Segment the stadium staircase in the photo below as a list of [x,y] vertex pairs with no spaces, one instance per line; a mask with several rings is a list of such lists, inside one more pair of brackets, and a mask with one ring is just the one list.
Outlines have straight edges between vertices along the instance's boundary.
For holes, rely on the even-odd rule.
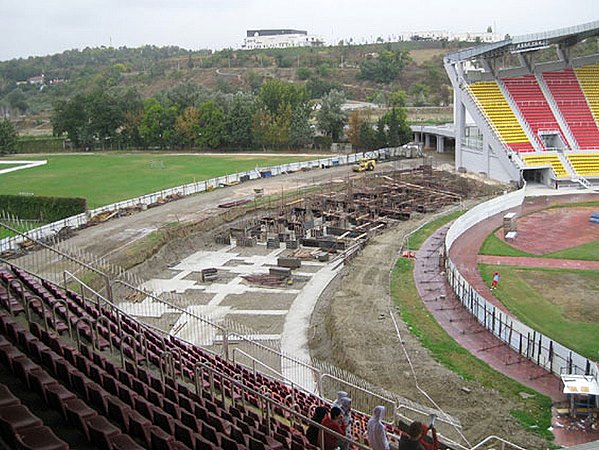
[[566,139],[569,149],[576,149],[578,145],[574,136],[566,120],[562,114],[560,109],[552,95],[550,90],[541,73],[535,73],[534,75],[538,86],[541,91],[557,122],[561,131]]

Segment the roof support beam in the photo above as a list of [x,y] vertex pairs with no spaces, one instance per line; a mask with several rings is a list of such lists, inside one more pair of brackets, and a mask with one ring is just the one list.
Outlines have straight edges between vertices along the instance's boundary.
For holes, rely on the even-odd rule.
[[570,64],[570,48],[565,45],[561,43],[556,47],[557,53],[557,55],[560,61],[563,61],[568,67]]
[[517,53],[518,59],[522,67],[525,67],[528,71],[528,72],[532,73],[532,65],[530,59],[525,54],[521,53]]

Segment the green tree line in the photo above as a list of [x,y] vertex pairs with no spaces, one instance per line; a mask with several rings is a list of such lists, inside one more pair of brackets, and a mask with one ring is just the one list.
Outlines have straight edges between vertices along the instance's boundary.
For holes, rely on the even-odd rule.
[[68,99],[57,101],[51,118],[54,135],[67,137],[76,148],[144,148],[169,149],[186,148],[209,149],[249,149],[253,148],[278,149],[307,148],[318,142],[331,142],[341,139],[347,118],[341,107],[345,99],[342,92],[332,89],[318,104],[312,100],[308,89],[305,85],[272,79],[265,81],[256,93],[244,93],[226,94],[208,91],[200,86],[189,84],[182,84],[159,96],[144,100],[135,90],[95,90],[89,93],[79,93]]
[[[89,93],[79,93],[68,99],[57,101],[51,118],[54,135],[67,137],[76,148],[92,149],[129,148],[156,149],[237,149],[242,150],[259,148],[272,150],[309,148],[315,146],[327,149],[332,142],[345,140],[347,115],[342,108],[345,99],[344,92],[332,89],[318,101],[312,100],[308,87],[304,84],[271,79],[264,82],[255,94],[239,92],[231,94],[208,90],[194,84],[181,84],[159,96],[144,100],[135,90],[95,90]],[[399,105],[385,116],[379,127],[376,140],[370,139],[366,125],[355,144],[361,148],[403,144],[409,140],[410,134],[404,110]]]

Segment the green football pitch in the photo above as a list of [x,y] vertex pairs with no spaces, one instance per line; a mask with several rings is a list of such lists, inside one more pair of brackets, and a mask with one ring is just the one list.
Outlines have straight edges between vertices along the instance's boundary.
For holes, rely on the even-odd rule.
[[[0,194],[15,194],[62,197],[86,197],[90,209],[172,187],[262,167],[272,166],[292,162],[318,159],[319,155],[310,157],[266,155],[262,156],[242,155],[182,155],[158,153],[90,153],[92,154],[33,156],[18,155],[18,160],[48,160],[46,165],[17,171],[0,175]],[[16,155],[12,155],[3,160],[16,159]]]

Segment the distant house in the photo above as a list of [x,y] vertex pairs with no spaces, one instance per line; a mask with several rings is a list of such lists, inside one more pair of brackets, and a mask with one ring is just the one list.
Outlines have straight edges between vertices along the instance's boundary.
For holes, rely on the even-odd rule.
[[41,86],[45,84],[45,76],[46,75],[42,74],[41,75],[28,78],[28,83],[32,85],[34,85]]
[[308,35],[307,31],[303,30],[283,29],[262,29],[260,30],[247,30],[245,38],[241,48],[245,50],[298,47],[323,47],[324,41],[320,36],[312,35]]

